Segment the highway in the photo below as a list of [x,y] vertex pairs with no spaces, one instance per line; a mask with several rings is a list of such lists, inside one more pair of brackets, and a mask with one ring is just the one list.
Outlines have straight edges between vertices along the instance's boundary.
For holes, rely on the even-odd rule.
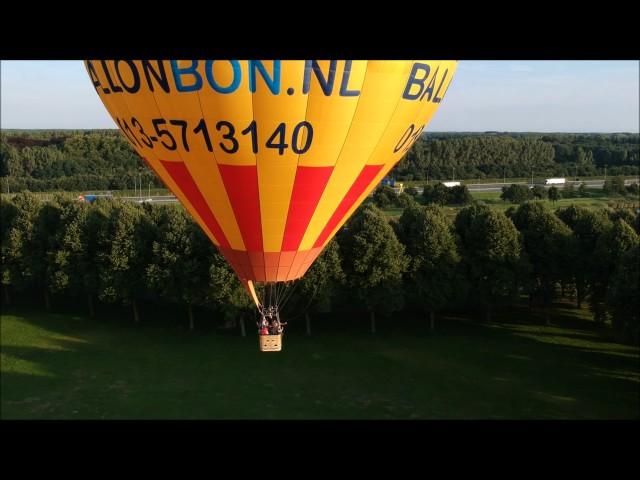
[[[484,192],[501,191],[503,186],[507,186],[513,184],[530,185],[530,182],[516,182],[498,183],[476,184],[467,184],[462,181],[460,183],[467,186],[470,192]],[[566,184],[572,184],[575,188],[579,187],[584,182],[588,188],[603,188],[604,180],[586,180],[584,181],[567,181]],[[629,185],[638,181],[632,179],[630,180],[625,180],[625,185]],[[422,194],[423,188],[418,186],[416,189],[420,195]],[[552,185],[541,185],[549,189]],[[563,188],[564,184],[562,185],[555,185],[559,188]]]
[[174,203],[178,201],[176,197],[172,195],[168,195],[166,196],[143,196],[141,197],[137,196],[133,197],[117,197],[123,200],[128,201],[139,203]]
[[[175,196],[171,195],[163,196],[119,197],[126,201],[141,203],[147,202],[156,203],[174,203],[178,201]],[[500,183],[474,184],[466,184],[461,180],[462,184],[466,185],[471,192],[484,192],[501,191],[502,187],[511,184],[511,182],[507,182],[506,184]],[[586,184],[588,188],[603,188],[604,180],[586,180],[584,181],[568,181],[567,184],[573,184],[575,188],[579,187],[582,182]],[[637,180],[631,179],[625,181],[625,185],[629,185],[637,182]],[[423,187],[415,187],[420,195],[423,191]],[[512,182],[516,184],[529,185],[527,182]],[[542,185],[546,188],[550,188],[552,185]],[[561,188],[565,185],[556,185],[557,187]]]

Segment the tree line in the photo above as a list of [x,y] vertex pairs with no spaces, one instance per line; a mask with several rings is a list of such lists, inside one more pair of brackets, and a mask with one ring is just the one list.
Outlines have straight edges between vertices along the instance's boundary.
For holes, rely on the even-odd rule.
[[90,131],[3,131],[0,137],[0,181],[1,192],[40,191],[73,191],[134,189],[134,183],[155,187],[163,187],[162,182],[146,166],[118,130],[92,130]]
[[[425,134],[412,147],[391,174],[399,180],[422,180],[517,177],[574,176],[603,175],[606,168],[608,175],[638,175],[640,162],[638,134],[517,134],[488,132],[480,134],[463,133],[455,134]],[[162,187],[162,183],[144,164],[123,136],[116,130],[62,131],[29,131],[3,130],[0,135],[0,188],[4,192],[65,190],[73,191],[130,189],[140,180],[144,186]]]
[[[473,198],[467,186],[463,185],[448,187],[440,182],[430,185],[424,185],[421,199],[425,204],[452,205],[466,205],[473,202]],[[377,188],[373,194],[373,201],[375,205],[382,209],[391,208],[406,208],[419,198],[417,189],[414,187],[409,187],[397,195],[395,191],[391,186],[383,185]]]
[[[328,246],[299,283],[291,307],[299,314],[317,312],[358,310],[369,314],[372,332],[376,327],[376,317],[402,310],[421,311],[433,323],[438,313],[454,309],[482,313],[481,317],[490,320],[495,311],[524,303],[549,317],[553,301],[572,298],[578,308],[587,302],[596,322],[610,323],[621,337],[638,339],[640,303],[640,215],[628,209],[593,210],[573,205],[553,212],[542,202],[528,201],[503,213],[476,202],[461,209],[452,221],[438,204],[420,205],[410,197],[399,219],[390,221],[373,203],[362,206]],[[187,213],[177,205],[134,204],[105,198],[91,205],[58,195],[51,201],[43,201],[26,191],[1,202],[1,277],[4,303],[9,303],[14,292],[37,292],[48,309],[53,295],[84,296],[89,314],[95,314],[95,299],[130,306],[134,322],[142,321],[137,302],[146,298],[183,305],[191,330],[194,326],[193,306],[206,307],[216,312],[219,318],[235,319],[252,315],[254,307],[230,267]]]
[[[502,187],[500,198],[505,201],[518,204],[533,199],[548,199],[554,202],[562,198],[567,199],[585,197],[589,197],[590,194],[585,183],[581,183],[577,189],[570,183],[559,188],[554,185],[547,189],[541,185],[536,185],[530,188],[529,186],[521,184],[513,184]],[[616,197],[622,197],[637,201],[640,192],[638,183],[633,183],[625,185],[624,177],[614,177],[604,181],[603,188],[603,193],[609,196]]]
[[395,169],[394,174],[398,180],[413,180],[521,177],[547,177],[552,176],[573,177],[603,175],[606,167],[608,175],[638,175],[640,163],[640,138],[638,134],[519,134],[487,132],[480,134],[462,133],[436,134],[425,134],[420,141],[415,143],[405,157]]

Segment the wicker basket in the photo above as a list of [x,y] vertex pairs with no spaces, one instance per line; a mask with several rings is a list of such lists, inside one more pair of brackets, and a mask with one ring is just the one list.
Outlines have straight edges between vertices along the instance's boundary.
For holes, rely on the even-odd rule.
[[281,351],[282,345],[282,333],[277,335],[259,335],[259,341],[260,351],[264,352],[277,351]]

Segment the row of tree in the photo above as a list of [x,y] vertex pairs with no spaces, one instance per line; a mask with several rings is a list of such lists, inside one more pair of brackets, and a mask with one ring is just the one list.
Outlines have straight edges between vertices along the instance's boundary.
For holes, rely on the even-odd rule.
[[[426,134],[414,144],[405,157],[395,169],[393,175],[400,180],[488,178],[543,176],[586,176],[602,174],[608,166],[608,175],[636,175],[639,170],[639,134],[525,134],[491,133],[477,134],[461,133],[457,134]],[[131,188],[141,175],[143,185],[162,186],[159,180],[147,168],[121,134],[116,130],[72,131],[17,131],[3,130],[0,135],[0,186],[3,192],[67,190],[80,191],[96,189],[102,190]]]
[[639,134],[528,134],[492,133],[476,134],[460,133],[456,134],[425,134],[420,142],[416,142],[394,172],[398,180],[491,178],[543,176],[585,176],[602,175],[607,167],[609,175],[638,175],[640,163]]
[[[473,198],[466,185],[461,185],[450,187],[445,186],[443,183],[439,183],[424,185],[422,195],[422,203],[428,204],[447,205],[466,205],[473,202]],[[376,188],[373,194],[373,201],[376,206],[382,209],[393,208],[406,208],[419,199],[416,187],[408,187],[404,192],[398,193],[390,186],[383,185]]]
[[[509,209],[506,214],[478,203],[462,208],[452,222],[438,205],[423,206],[411,201],[397,221],[389,221],[378,208],[370,204],[359,209],[301,280],[293,304],[315,311],[358,308],[368,310],[374,332],[376,313],[388,314],[403,308],[420,309],[433,320],[438,312],[449,309],[481,310],[488,319],[496,309],[520,303],[525,294],[531,306],[548,314],[553,301],[560,297],[574,298],[578,306],[587,301],[598,323],[610,320],[620,335],[638,335],[640,304],[639,216],[628,210],[599,211],[573,206],[558,210],[555,214],[541,202],[532,201]],[[1,202],[2,226],[1,239],[3,302],[9,302],[11,290],[40,291],[48,308],[51,294],[84,295],[91,315],[94,311],[94,299],[131,305],[135,321],[141,320],[136,303],[143,297],[184,304],[193,329],[193,305],[208,306],[227,318],[236,318],[252,311],[250,301],[231,269],[183,209],[175,205],[142,205],[107,199],[88,204],[60,197],[45,203],[29,192]]]
[[500,198],[505,201],[512,203],[520,204],[533,199],[549,199],[554,202],[562,198],[571,198],[587,196],[585,184],[581,184],[577,192],[575,190],[572,185],[567,185],[561,190],[552,185],[548,190],[540,185],[536,185],[530,188],[529,186],[521,184],[510,184],[512,185],[502,187],[502,191]]
[[0,137],[0,177],[3,177],[0,186],[3,192],[36,191],[52,191],[56,190],[73,191],[133,189],[135,183],[155,187],[163,187],[162,183],[146,166],[120,133],[115,130],[98,130],[96,131],[3,131]]
[[[547,189],[539,184],[532,187],[521,184],[513,184],[502,187],[501,199],[508,202],[520,204],[528,200],[537,199],[549,199],[554,202],[562,198],[568,199],[589,196],[585,182],[576,189],[570,182],[560,189],[554,185]],[[606,195],[628,197],[633,200],[638,200],[639,190],[639,185],[635,183],[625,186],[623,177],[616,177],[605,181],[603,191]]]
[[2,265],[1,278],[4,289],[3,302],[10,302],[10,290],[42,292],[45,305],[49,309],[51,293],[86,297],[90,315],[94,316],[94,299],[130,305],[136,322],[140,321],[138,301],[143,298],[159,298],[172,302],[183,302],[187,307],[191,328],[193,328],[193,305],[208,305],[218,309],[225,315],[234,317],[239,309],[248,307],[248,298],[233,273],[208,239],[182,208],[176,205],[142,205],[116,200],[101,200],[91,205],[57,194],[52,201],[42,201],[32,193],[24,192],[0,203],[2,220]]
[[422,195],[423,199],[426,204],[451,205],[466,205],[472,203],[473,199],[466,185],[458,185],[450,187],[446,187],[444,184],[439,182],[439,183],[424,186]]

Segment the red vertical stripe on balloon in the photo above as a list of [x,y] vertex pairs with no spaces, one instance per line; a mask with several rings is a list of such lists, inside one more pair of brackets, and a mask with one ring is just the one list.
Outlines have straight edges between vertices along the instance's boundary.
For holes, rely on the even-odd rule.
[[315,209],[334,168],[333,166],[325,167],[311,167],[299,166],[297,170],[290,203],[282,246],[282,250],[287,251],[292,251],[298,249]]
[[160,160],[163,166],[191,204],[219,243],[221,247],[231,247],[224,233],[191,175],[186,166],[183,162],[173,162]]
[[246,250],[259,252],[263,251],[260,206],[257,172],[256,165],[240,166],[219,164],[218,166],[243,239]]
[[355,181],[341,202],[314,244],[314,247],[319,247],[323,245],[327,238],[353,205],[354,203],[370,184],[384,165],[365,165]]

